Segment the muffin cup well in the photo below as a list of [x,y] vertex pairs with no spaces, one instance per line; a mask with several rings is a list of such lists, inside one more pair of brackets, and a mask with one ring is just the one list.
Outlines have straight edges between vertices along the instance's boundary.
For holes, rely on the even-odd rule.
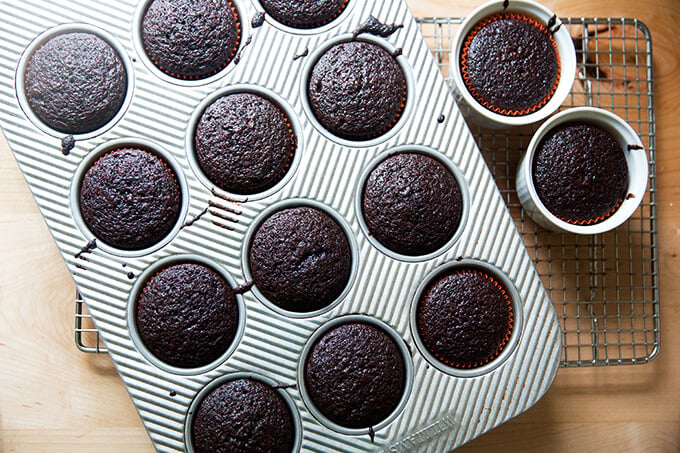
[[[576,55],[574,45],[568,29],[554,13],[545,7],[531,0],[510,0],[506,9],[502,0],[493,0],[478,7],[467,16],[456,33],[452,48],[449,72],[452,78],[454,95],[464,115],[479,125],[496,129],[533,124],[546,118],[556,111],[565,100],[571,91],[576,71]],[[460,61],[462,51],[466,38],[478,23],[491,16],[505,12],[510,13],[518,13],[534,19],[543,24],[555,23],[551,28],[554,32],[553,37],[557,46],[560,64],[560,78],[556,89],[545,105],[531,113],[519,116],[502,115],[486,108],[477,101],[469,91],[464,82]]]
[[222,355],[210,364],[194,368],[183,368],[167,364],[155,356],[145,345],[137,328],[136,316],[138,300],[146,284],[159,272],[173,265],[189,263],[193,263],[206,266],[221,276],[229,285],[233,289],[238,286],[229,273],[223,267],[209,259],[198,255],[187,254],[185,255],[174,255],[157,261],[138,276],[130,292],[127,307],[127,323],[130,336],[136,347],[145,358],[154,366],[169,373],[180,375],[196,375],[204,373],[215,368],[228,359],[235,351],[244,335],[246,320],[245,304],[242,296],[238,294],[235,295],[238,314],[238,322],[235,335],[231,343]]
[[194,453],[192,434],[192,427],[194,416],[198,410],[201,403],[210,393],[221,385],[228,382],[240,379],[248,378],[259,381],[274,388],[276,392],[280,395],[289,409],[295,433],[292,453],[296,453],[300,451],[302,442],[302,423],[297,406],[289,394],[283,388],[276,388],[281,384],[270,378],[259,374],[246,372],[235,372],[220,376],[209,383],[198,392],[192,401],[189,407],[185,418],[184,431],[184,440],[187,453]]
[[126,74],[127,82],[125,98],[117,114],[103,126],[95,130],[80,134],[71,134],[76,141],[86,140],[101,135],[113,127],[123,118],[131,102],[133,95],[135,78],[131,61],[124,47],[110,34],[101,29],[89,24],[74,23],[58,25],[49,29],[38,36],[29,44],[22,54],[17,67],[15,78],[16,95],[20,107],[31,122],[39,129],[49,135],[58,138],[62,138],[70,134],[55,130],[43,122],[33,111],[25,89],[25,74],[31,59],[36,50],[53,37],[64,34],[81,32],[95,35],[103,40],[112,47],[122,61]]
[[[519,199],[525,211],[535,222],[544,227],[557,232],[581,234],[598,234],[607,232],[619,226],[629,219],[643,200],[648,182],[648,162],[647,155],[640,138],[631,126],[615,114],[603,109],[591,107],[578,107],[565,110],[546,121],[534,134],[527,149],[520,162],[516,178],[516,186]],[[533,175],[533,162],[537,148],[546,134],[559,125],[576,121],[598,126],[611,134],[619,144],[625,155],[628,168],[628,186],[627,193],[617,210],[600,222],[581,225],[565,222],[549,211],[540,199],[535,189]]]
[[351,289],[357,276],[359,251],[355,235],[347,221],[333,209],[322,203],[312,199],[291,198],[273,204],[259,214],[252,222],[244,237],[241,251],[242,267],[246,281],[254,281],[250,268],[249,255],[251,245],[255,235],[259,228],[265,220],[275,213],[289,208],[304,207],[314,208],[326,214],[338,224],[347,238],[352,262],[348,281],[342,293],[332,302],[321,309],[309,312],[297,312],[285,310],[271,301],[254,284],[251,290],[255,297],[266,306],[278,314],[292,318],[311,318],[327,312],[334,308],[343,301]]
[[[352,34],[344,34],[328,40],[310,54],[302,73],[299,98],[308,120],[318,132],[332,142],[352,148],[374,146],[384,142],[395,135],[408,120],[417,101],[415,78],[411,67],[405,57],[399,53],[400,50],[384,40],[368,34],[362,34],[355,38]],[[401,68],[406,80],[405,104],[395,122],[389,129],[375,137],[363,140],[353,140],[340,137],[325,128],[317,118],[312,108],[308,93],[308,86],[314,67],[324,53],[336,45],[352,41],[361,41],[373,44],[381,47],[391,55],[396,55],[395,59]]]
[[[519,294],[515,286],[507,275],[494,266],[482,261],[466,259],[445,264],[436,268],[426,276],[416,290],[413,296],[410,309],[410,327],[412,336],[418,350],[425,359],[438,370],[444,373],[461,378],[471,378],[480,376],[491,372],[504,363],[512,354],[521,337],[523,328],[523,311]],[[493,279],[497,280],[508,293],[512,307],[512,322],[511,335],[498,355],[481,366],[470,368],[459,368],[450,366],[441,361],[430,352],[418,333],[417,314],[418,306],[428,287],[442,276],[460,269],[475,269],[489,274]]]
[[[327,322],[314,331],[305,344],[301,352],[297,369],[297,379],[298,389],[305,405],[312,415],[325,426],[339,433],[350,435],[370,435],[371,429],[376,432],[384,428],[397,418],[407,404],[413,386],[414,376],[414,369],[409,348],[403,338],[391,327],[382,321],[372,316],[355,314],[338,316]],[[381,422],[370,428],[348,428],[337,424],[321,413],[312,400],[306,387],[305,376],[305,370],[307,359],[318,340],[331,330],[342,325],[355,323],[367,324],[377,328],[390,336],[397,346],[404,362],[405,377],[404,392],[397,406],[391,414]]]
[[[185,147],[189,164],[197,179],[206,187],[217,191],[231,197],[245,197],[249,200],[257,200],[265,198],[277,192],[287,184],[296,172],[300,159],[300,154],[304,146],[304,142],[300,120],[292,107],[280,96],[271,91],[256,85],[240,84],[233,84],[212,93],[199,104],[191,115],[185,136]],[[275,105],[286,117],[292,130],[295,146],[292,157],[289,162],[289,166],[284,176],[272,187],[261,192],[246,195],[230,193],[222,189],[210,180],[201,167],[195,152],[195,132],[203,114],[210,105],[222,97],[238,93],[248,93],[260,96]]]
[[[167,245],[180,231],[183,220],[187,216],[189,201],[189,191],[183,170],[173,158],[157,144],[149,140],[138,138],[123,138],[104,143],[90,152],[77,168],[73,178],[69,198],[72,214],[75,223],[88,241],[97,240],[96,247],[112,255],[124,257],[138,257],[147,255]],[[117,248],[98,239],[85,222],[81,213],[79,197],[81,184],[85,174],[97,160],[110,152],[127,148],[145,150],[160,157],[174,173],[181,195],[181,206],[178,218],[174,226],[166,236],[150,247],[137,250],[126,250]]]
[[[457,242],[465,229],[467,220],[469,215],[470,199],[469,186],[462,171],[446,156],[438,151],[421,145],[403,145],[388,150],[376,156],[368,165],[361,175],[354,195],[356,216],[361,229],[368,241],[377,249],[384,254],[396,260],[407,262],[415,262],[426,261],[442,254]],[[453,235],[444,245],[434,252],[422,255],[404,255],[391,250],[382,244],[370,233],[363,214],[362,199],[365,185],[373,170],[386,159],[394,155],[405,153],[421,154],[436,160],[446,167],[453,174],[461,193],[463,206],[459,224]]]
[[[306,28],[296,27],[291,24],[287,24],[274,17],[270,14],[265,12],[265,21],[275,27],[286,33],[302,35],[310,35],[323,33],[328,31],[335,27],[342,22],[344,18],[350,16],[350,10],[354,8],[354,4],[357,3],[357,0],[347,0],[345,5],[337,15],[324,23],[312,27]],[[264,8],[259,0],[252,0],[253,5],[257,11],[263,11]]]
[[233,6],[237,19],[237,24],[239,31],[239,35],[236,48],[233,55],[228,61],[225,67],[214,74],[203,78],[184,78],[176,77],[166,72],[153,62],[147,53],[143,42],[142,33],[142,24],[144,16],[149,5],[154,0],[145,0],[139,2],[132,21],[133,26],[132,33],[132,38],[136,52],[141,60],[148,69],[152,73],[164,81],[172,84],[189,87],[199,86],[209,84],[222,78],[227,74],[232,71],[235,66],[234,59],[245,46],[245,37],[249,36],[250,30],[250,23],[245,5],[240,4],[243,0],[229,0]]

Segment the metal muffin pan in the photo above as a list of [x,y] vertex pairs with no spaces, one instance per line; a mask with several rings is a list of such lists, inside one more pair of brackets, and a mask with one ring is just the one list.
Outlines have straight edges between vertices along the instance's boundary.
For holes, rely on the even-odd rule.
[[[560,363],[561,337],[556,315],[490,173],[406,4],[402,0],[351,2],[349,7],[334,21],[314,31],[289,29],[267,16],[262,26],[251,26],[251,21],[262,8],[257,1],[235,0],[243,22],[239,62],[201,83],[175,83],[148,66],[138,46],[139,1],[123,0],[107,5],[95,0],[0,2],[4,14],[0,18],[0,45],[4,59],[0,63],[0,124],[45,220],[157,451],[184,451],[188,446],[185,431],[192,405],[207,386],[236,373],[254,374],[284,387],[300,418],[300,451],[384,450],[389,451],[445,451],[463,444],[530,408],[548,391]],[[352,245],[354,274],[345,293],[331,309],[297,318],[273,310],[250,291],[242,295],[243,332],[234,349],[208,368],[180,372],[153,362],[139,347],[130,320],[130,307],[139,281],[160,263],[190,257],[216,265],[237,284],[247,283],[243,244],[254,224],[267,211],[299,199],[340,217]],[[345,315],[363,315],[383,323],[403,339],[411,356],[413,372],[410,394],[394,419],[369,436],[369,429],[350,434],[335,431],[318,420],[303,401],[297,378],[301,353],[316,329]],[[16,75],[22,71],[22,55],[43,32],[66,23],[70,29],[102,29],[131,62],[130,103],[118,119],[90,136],[77,137],[75,148],[63,155],[60,137],[40,129],[20,106]],[[515,307],[523,322],[513,332],[512,350],[476,376],[457,376],[435,367],[419,352],[410,327],[411,306],[427,276],[456,261],[482,263],[504,277],[516,291]],[[73,186],[88,158],[102,149],[123,143],[149,143],[171,162],[183,184],[185,202],[179,227],[158,247],[126,254],[95,243],[77,218]],[[295,162],[286,180],[265,196],[250,199],[214,190],[196,171],[186,140],[201,104],[219,91],[248,85],[257,93],[270,93],[285,106],[298,138]],[[441,161],[450,162],[457,180],[464,180],[466,212],[456,239],[431,256],[406,261],[376,248],[361,226],[356,201],[363,174],[382,156],[407,149],[441,153]],[[406,109],[395,127],[383,136],[360,143],[339,139],[320,129],[305,103],[303,87],[315,56],[331,42],[346,39],[372,15],[382,23],[403,25],[387,38],[364,34],[358,37],[401,52],[398,58],[407,73],[408,95]]]

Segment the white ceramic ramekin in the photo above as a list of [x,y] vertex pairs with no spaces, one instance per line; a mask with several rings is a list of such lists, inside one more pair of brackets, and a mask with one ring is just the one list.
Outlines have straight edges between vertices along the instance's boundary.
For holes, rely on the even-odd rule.
[[[496,129],[533,124],[545,119],[558,109],[571,91],[576,71],[576,55],[574,45],[568,29],[552,11],[541,5],[531,0],[508,0],[506,8],[503,0],[492,0],[473,10],[463,21],[454,38],[450,62],[450,74],[452,78],[454,95],[464,115],[479,125]],[[460,63],[462,48],[468,35],[478,23],[489,17],[504,12],[515,12],[534,19],[540,23],[550,25],[550,30],[556,30],[553,35],[557,47],[560,60],[560,76],[558,84],[554,93],[547,103],[535,111],[525,115],[515,116],[503,115],[488,109],[479,103],[468,90],[464,82]]]
[[[645,194],[648,180],[648,161],[646,152],[638,135],[628,123],[613,113],[603,109],[591,107],[577,107],[562,111],[545,122],[534,134],[527,150],[519,163],[516,182],[518,197],[525,211],[536,223],[554,231],[581,234],[599,234],[612,230],[628,220],[640,204]],[[600,222],[586,225],[578,225],[565,222],[554,215],[547,209],[538,196],[534,186],[532,171],[535,152],[543,137],[556,126],[572,122],[584,122],[600,127],[609,132],[617,140],[625,154],[629,173],[628,194],[614,213]]]

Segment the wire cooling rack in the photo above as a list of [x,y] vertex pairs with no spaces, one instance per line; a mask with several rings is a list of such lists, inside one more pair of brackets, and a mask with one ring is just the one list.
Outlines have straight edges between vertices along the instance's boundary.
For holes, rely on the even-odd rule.
[[[657,355],[660,337],[656,207],[655,123],[654,119],[651,36],[645,25],[634,19],[563,18],[563,24],[570,29],[577,51],[578,73],[571,93],[562,108],[577,106],[595,106],[610,110],[622,117],[638,132],[649,154],[649,186],[639,209],[629,221],[612,232],[593,236],[553,233],[535,224],[523,212],[515,191],[516,166],[538,125],[501,131],[484,129],[470,123],[472,131],[530,253],[557,312],[563,333],[562,367],[645,364]],[[421,29],[449,84],[449,64],[453,37],[462,19],[455,18],[419,18]],[[81,299],[76,296],[75,343],[82,352],[107,352]]]

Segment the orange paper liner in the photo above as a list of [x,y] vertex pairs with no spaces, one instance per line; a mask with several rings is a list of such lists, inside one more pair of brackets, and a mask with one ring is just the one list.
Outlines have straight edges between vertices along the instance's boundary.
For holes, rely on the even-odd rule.
[[620,199],[613,208],[604,214],[594,218],[585,220],[575,220],[564,217],[557,214],[553,213],[554,216],[563,221],[570,224],[584,226],[589,225],[593,225],[601,222],[608,218],[612,215],[618,210],[622,203],[624,199]]
[[[534,19],[526,16],[514,13],[504,13],[492,16],[478,23],[475,27],[468,35],[463,45],[461,56],[461,70],[464,83],[466,87],[475,99],[487,109],[504,116],[523,116],[532,113],[541,108],[552,98],[558,86],[561,74],[561,63],[559,51],[550,31],[547,27]],[[521,110],[505,109],[492,105],[481,97],[478,92],[469,79],[467,64],[468,57],[467,55],[470,43],[477,33],[485,26],[494,21],[503,18],[508,18],[526,21],[538,28],[548,35],[555,51],[557,62],[557,72],[553,86],[547,95],[538,103],[533,106]]]

